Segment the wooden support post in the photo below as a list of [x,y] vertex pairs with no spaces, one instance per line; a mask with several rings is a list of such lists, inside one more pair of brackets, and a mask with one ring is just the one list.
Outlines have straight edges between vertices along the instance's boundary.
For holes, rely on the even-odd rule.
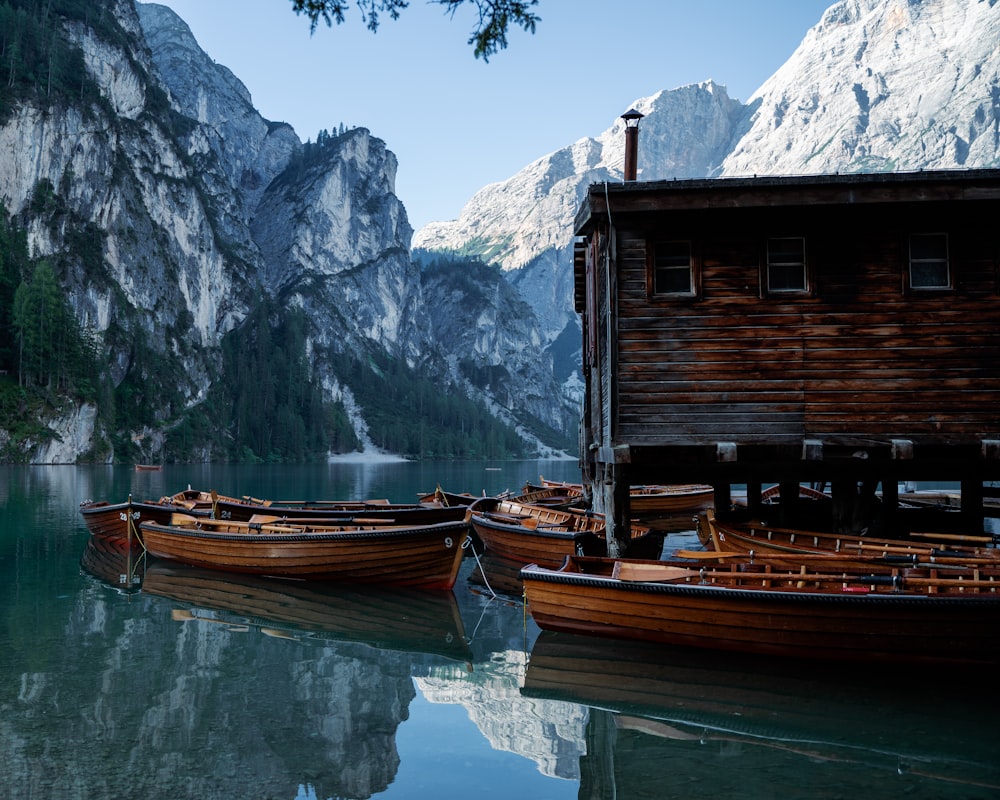
[[881,512],[884,534],[893,538],[897,534],[899,505],[898,477],[894,473],[883,476],[881,482],[881,493],[882,501]]
[[751,512],[758,513],[762,510],[763,506],[762,491],[763,489],[761,481],[751,481],[746,483],[746,493],[747,507]]
[[856,481],[840,478],[831,481],[832,508],[832,519],[833,531],[839,533],[850,533],[854,509],[857,499],[857,485]]
[[732,506],[731,485],[727,483],[723,484],[713,484],[714,494],[714,506],[717,511],[727,511],[731,510]]
[[781,525],[787,527],[793,527],[796,522],[796,514],[800,499],[799,495],[800,491],[799,483],[795,481],[781,481],[779,485],[779,520]]
[[605,512],[606,538],[607,554],[611,557],[619,557],[623,556],[630,540],[631,528],[630,515],[630,484],[627,464],[607,464],[606,468],[609,474],[605,489],[605,495],[608,506]]
[[961,483],[961,513],[963,533],[978,534],[984,531],[984,510],[983,506],[984,496],[982,479],[978,478],[964,478]]

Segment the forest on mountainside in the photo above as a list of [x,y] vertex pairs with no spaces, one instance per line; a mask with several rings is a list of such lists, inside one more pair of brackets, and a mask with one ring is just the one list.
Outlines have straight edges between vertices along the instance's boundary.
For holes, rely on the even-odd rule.
[[[25,443],[43,443],[55,434],[39,421],[70,399],[95,404],[102,427],[111,437],[85,458],[103,461],[113,452],[117,461],[143,461],[155,431],[164,431],[163,456],[168,461],[301,462],[323,460],[330,452],[350,452],[360,444],[343,403],[327,400],[307,354],[306,322],[300,310],[288,309],[263,296],[242,324],[225,336],[219,357],[220,370],[204,401],[190,408],[182,407],[172,377],[185,368],[180,356],[168,363],[134,332],[124,376],[116,383],[102,356],[106,339],[124,335],[121,325],[114,321],[102,335],[80,327],[58,283],[58,271],[64,259],[30,259],[25,232],[0,205],[0,429],[7,434],[0,442],[0,461],[22,461]],[[370,440],[376,447],[412,458],[510,458],[524,455],[524,445],[516,434],[479,404],[457,393],[442,392],[440,383],[384,353],[345,353],[336,357],[337,374],[363,411]],[[34,203],[58,205],[58,196],[49,184],[37,186]],[[167,399],[174,416],[164,421],[156,415]]]

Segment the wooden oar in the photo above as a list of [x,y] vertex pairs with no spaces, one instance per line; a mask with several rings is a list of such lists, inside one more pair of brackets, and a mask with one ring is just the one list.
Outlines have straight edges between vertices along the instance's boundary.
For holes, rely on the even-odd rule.
[[978,566],[1000,568],[1000,560],[972,555],[962,555],[958,557],[938,556],[928,552],[915,552],[907,554],[867,554],[808,552],[790,552],[784,553],[748,551],[701,551],[679,550],[673,554],[678,558],[685,558],[695,560],[711,560],[716,559],[743,560],[753,563],[786,563],[795,564],[817,562],[880,564],[899,567],[919,567],[974,568]]
[[[895,542],[891,544],[881,542],[876,537],[867,541],[856,535],[842,535],[795,530],[764,525],[760,523],[750,523],[747,527],[755,531],[793,534],[797,537],[823,539],[835,541],[843,549],[852,549],[856,548],[878,550],[890,552],[907,552],[911,549],[922,549],[933,548],[934,542],[914,542],[910,544]],[[989,544],[994,540],[990,538],[964,535],[924,534],[915,532],[910,535],[934,539],[949,539],[953,541]],[[715,524],[725,533],[730,533],[745,540],[758,538],[739,534],[739,529],[731,529],[716,522]],[[774,543],[769,540],[761,540],[765,545],[794,547],[799,546],[796,542]],[[961,551],[954,551],[948,554],[958,556]]]
[[950,534],[927,532],[921,532],[911,531],[909,535],[914,537],[946,541],[970,542],[986,544],[992,544],[996,542],[996,536],[984,536],[960,534]]
[[[812,573],[805,571],[807,568],[803,563],[801,572],[735,572],[728,570],[715,571],[710,569],[693,573],[706,578],[717,577],[721,579],[736,578],[743,580],[814,582],[838,582],[880,585],[948,588],[963,588],[1000,590],[1000,579],[987,573],[988,577],[980,577],[981,570],[974,567],[970,568],[973,577],[967,578],[953,575],[934,577],[925,577],[883,574],[855,575]],[[717,557],[741,557],[746,558],[747,554],[737,554],[708,553]],[[678,551],[678,555],[685,552],[697,554],[703,551]],[[771,559],[777,561],[787,559]]]

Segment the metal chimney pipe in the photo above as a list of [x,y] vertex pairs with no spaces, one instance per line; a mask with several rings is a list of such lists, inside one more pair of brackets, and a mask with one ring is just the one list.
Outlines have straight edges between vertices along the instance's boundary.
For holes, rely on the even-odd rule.
[[627,182],[636,181],[637,175],[638,122],[644,115],[632,108],[620,116],[625,122],[625,148],[623,178]]

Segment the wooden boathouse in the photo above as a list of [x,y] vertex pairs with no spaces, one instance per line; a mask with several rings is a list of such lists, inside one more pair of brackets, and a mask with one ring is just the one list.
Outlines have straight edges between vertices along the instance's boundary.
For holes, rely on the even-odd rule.
[[653,483],[709,483],[715,487],[717,509],[729,506],[733,484],[746,484],[751,507],[763,485],[781,484],[783,506],[796,503],[799,482],[821,482],[832,488],[834,528],[854,531],[874,523],[865,503],[878,493],[878,523],[890,530],[898,519],[897,485],[901,481],[958,481],[962,488],[961,527],[982,532],[984,483],[1000,479],[1000,169],[906,173],[710,179],[592,184],[575,218],[575,308],[582,318],[585,397],[581,427],[581,466],[593,492],[594,508],[608,515],[610,554],[620,553],[629,517],[629,486]]

